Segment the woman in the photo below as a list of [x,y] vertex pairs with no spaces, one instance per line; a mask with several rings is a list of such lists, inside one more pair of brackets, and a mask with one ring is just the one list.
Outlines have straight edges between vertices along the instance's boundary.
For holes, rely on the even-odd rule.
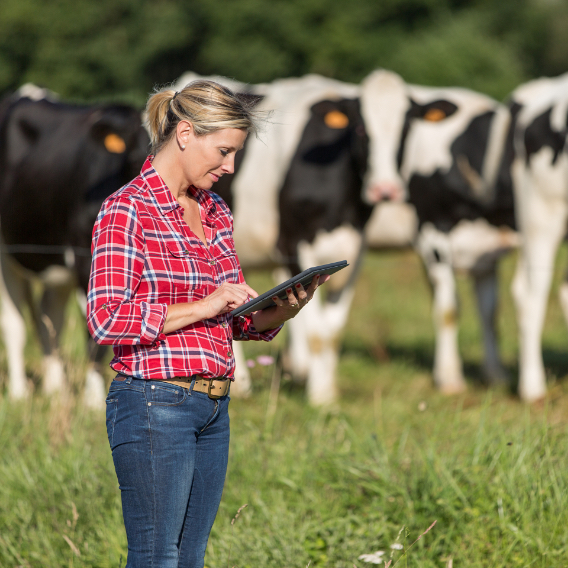
[[223,86],[210,81],[194,81],[179,92],[163,91],[149,97],[147,112],[153,154],[146,161],[139,176],[104,201],[93,231],[93,255],[88,302],[88,326],[97,343],[113,345],[114,357],[110,366],[118,373],[110,387],[107,402],[107,430],[121,492],[128,547],[127,567],[202,567],[207,542],[221,498],[228,457],[229,438],[228,395],[234,369],[232,339],[271,341],[285,321],[295,316],[310,299],[318,285],[317,276],[307,289],[288,290],[287,302],[274,297],[275,306],[235,320],[228,313],[258,294],[245,283],[234,248],[231,215],[225,203],[209,189],[223,175],[233,173],[235,153],[242,148],[248,132],[256,132],[255,118],[244,102]]

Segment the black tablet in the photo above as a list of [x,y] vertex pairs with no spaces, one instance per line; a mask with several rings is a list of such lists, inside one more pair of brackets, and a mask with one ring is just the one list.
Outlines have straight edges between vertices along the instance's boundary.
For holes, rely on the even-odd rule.
[[247,315],[255,311],[261,310],[274,305],[272,298],[276,296],[284,300],[287,298],[286,289],[290,288],[295,289],[295,284],[300,283],[306,288],[311,282],[313,277],[318,274],[323,275],[330,275],[348,266],[347,260],[344,260],[328,264],[312,267],[304,271],[244,304],[230,313],[233,316]]

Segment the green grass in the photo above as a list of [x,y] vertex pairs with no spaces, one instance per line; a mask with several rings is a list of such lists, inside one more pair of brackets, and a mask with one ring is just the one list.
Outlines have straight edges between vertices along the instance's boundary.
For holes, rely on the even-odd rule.
[[[544,336],[545,361],[550,378],[549,395],[544,404],[523,405],[508,389],[489,391],[480,385],[481,346],[470,283],[460,276],[461,319],[460,340],[470,389],[462,396],[447,398],[434,391],[430,376],[434,340],[430,312],[430,294],[419,263],[411,252],[367,255],[345,337],[339,371],[341,402],[328,412],[307,408],[301,388],[283,379],[277,400],[269,393],[275,369],[257,365],[252,371],[256,389],[252,398],[231,402],[232,438],[227,484],[206,557],[206,566],[248,568],[326,566],[344,568],[367,566],[357,557],[381,550],[399,566],[427,567],[556,567],[568,565],[568,478],[567,467],[568,375],[567,333],[553,293]],[[72,308],[65,350],[74,387],[68,401],[48,401],[38,397],[19,405],[0,398],[0,566],[67,567],[117,567],[126,563],[126,545],[118,490],[102,415],[87,413],[73,404],[85,358],[75,339],[79,326]],[[499,320],[504,359],[511,376],[516,376],[516,329],[509,287],[515,258],[508,258],[502,266],[502,306]],[[270,344],[245,344],[248,357],[277,353],[285,336]],[[28,349],[30,374],[39,376],[39,350],[30,337]],[[437,524],[410,549],[407,556],[389,547],[397,541],[408,546],[436,520]],[[269,275],[260,271],[249,276],[250,283],[261,291],[270,285]],[[5,354],[0,353],[0,372],[5,375]],[[232,525],[237,509],[248,504]],[[560,254],[561,266],[567,254],[564,248]]]

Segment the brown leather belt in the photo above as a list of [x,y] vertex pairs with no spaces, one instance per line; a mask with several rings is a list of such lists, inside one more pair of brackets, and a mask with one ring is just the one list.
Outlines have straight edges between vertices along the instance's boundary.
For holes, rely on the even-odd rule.
[[189,389],[194,378],[195,382],[192,391],[200,392],[208,394],[209,398],[216,399],[225,396],[229,393],[231,380],[224,378],[205,379],[199,376],[188,377],[176,377],[172,379],[161,379],[161,382],[163,382]]
[[[191,376],[187,377],[176,377],[172,379],[155,379],[163,382],[190,389],[192,381],[196,379],[192,390],[198,392],[206,393],[212,399],[217,399],[228,394],[230,389],[231,380],[222,377],[209,379],[205,379],[200,376]],[[128,376],[120,374],[114,379],[118,381],[124,381]]]

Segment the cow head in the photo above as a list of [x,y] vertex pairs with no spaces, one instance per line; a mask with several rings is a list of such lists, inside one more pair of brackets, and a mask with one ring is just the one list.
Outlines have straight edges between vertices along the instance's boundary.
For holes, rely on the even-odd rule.
[[380,70],[371,74],[363,83],[362,98],[362,110],[370,140],[370,155],[368,172],[364,187],[364,198],[372,204],[385,199],[407,199],[409,183],[414,175],[430,177],[435,174],[450,175],[446,181],[464,194],[470,193],[473,198],[485,199],[494,181],[508,124],[508,112],[495,101],[484,95],[464,89],[423,87],[405,84],[399,76],[391,72]]
[[373,204],[383,200],[403,200],[406,196],[405,183],[399,171],[399,159],[401,143],[405,135],[405,119],[410,106],[408,87],[401,77],[394,73],[379,69],[366,78],[362,84],[361,109],[369,137],[369,162],[363,188],[363,199],[368,203]]

